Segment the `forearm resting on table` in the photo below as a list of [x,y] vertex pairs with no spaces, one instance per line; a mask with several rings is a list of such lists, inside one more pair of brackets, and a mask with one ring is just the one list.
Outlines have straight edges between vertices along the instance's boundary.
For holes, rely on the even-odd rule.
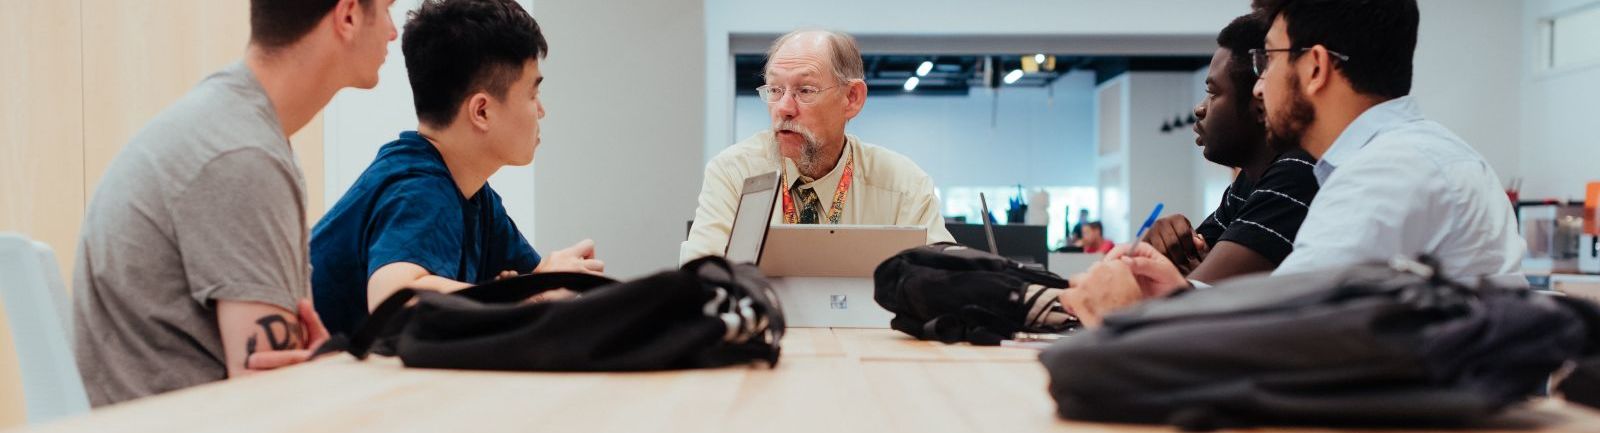
[[473,286],[470,284],[433,275],[423,268],[415,264],[404,262],[397,262],[380,267],[369,279],[367,296],[369,311],[381,303],[391,295],[404,288],[435,291],[443,293],[448,293]]
[[1276,266],[1272,261],[1254,250],[1237,243],[1229,241],[1222,241],[1211,251],[1200,265],[1187,275],[1189,279],[1209,284],[1213,284],[1233,277],[1255,273],[1272,271]]
[[[229,378],[301,362],[308,357],[308,332],[297,315],[279,306],[258,302],[218,300],[215,305],[219,329],[223,342],[226,368]],[[259,359],[251,360],[252,355]]]

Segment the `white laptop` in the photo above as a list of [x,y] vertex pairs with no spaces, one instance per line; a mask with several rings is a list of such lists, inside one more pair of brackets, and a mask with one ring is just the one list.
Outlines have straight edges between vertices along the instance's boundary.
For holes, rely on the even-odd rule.
[[848,277],[871,278],[877,266],[885,260],[902,251],[926,244],[926,228],[922,226],[781,224],[771,226],[766,236],[764,251],[759,266],[768,277]]
[[786,325],[795,327],[887,328],[894,315],[875,303],[873,274],[879,264],[899,252],[926,244],[926,231],[925,227],[830,225],[774,225],[769,230],[763,255],[759,265],[763,272],[771,278],[775,290],[782,299]]
[[919,226],[798,225],[770,225],[778,194],[778,172],[749,177],[744,182],[725,254],[731,262],[756,263],[771,280],[784,312],[786,325],[794,327],[841,327],[886,328],[893,316],[874,302],[872,275],[878,264],[897,253],[926,243],[926,228]]

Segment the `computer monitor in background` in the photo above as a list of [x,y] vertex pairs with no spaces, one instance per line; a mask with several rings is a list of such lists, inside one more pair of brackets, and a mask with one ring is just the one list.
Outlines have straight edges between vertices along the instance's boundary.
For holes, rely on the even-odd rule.
[[[992,228],[999,255],[1027,264],[1046,265],[1048,261],[1047,227],[1040,225],[994,225]],[[988,251],[989,245],[983,224],[947,223],[946,227],[957,243],[979,250]]]

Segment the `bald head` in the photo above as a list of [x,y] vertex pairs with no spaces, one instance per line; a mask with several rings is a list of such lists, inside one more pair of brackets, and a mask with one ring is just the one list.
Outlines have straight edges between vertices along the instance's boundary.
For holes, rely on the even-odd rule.
[[864,79],[864,68],[860,51],[853,36],[840,32],[825,30],[798,30],[779,37],[770,47],[767,53],[769,68],[773,60],[781,58],[808,57],[825,61],[840,83]]

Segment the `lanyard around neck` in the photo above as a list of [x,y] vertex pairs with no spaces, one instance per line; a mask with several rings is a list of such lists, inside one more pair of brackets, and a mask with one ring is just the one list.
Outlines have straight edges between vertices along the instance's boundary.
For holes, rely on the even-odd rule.
[[[827,218],[829,224],[839,224],[842,212],[843,203],[852,184],[853,172],[853,153],[850,153],[845,162],[846,165],[839,181]],[[788,224],[799,224],[799,216],[792,196],[790,192],[790,185],[787,181],[786,173],[780,181],[783,187],[783,200],[784,222]]]

